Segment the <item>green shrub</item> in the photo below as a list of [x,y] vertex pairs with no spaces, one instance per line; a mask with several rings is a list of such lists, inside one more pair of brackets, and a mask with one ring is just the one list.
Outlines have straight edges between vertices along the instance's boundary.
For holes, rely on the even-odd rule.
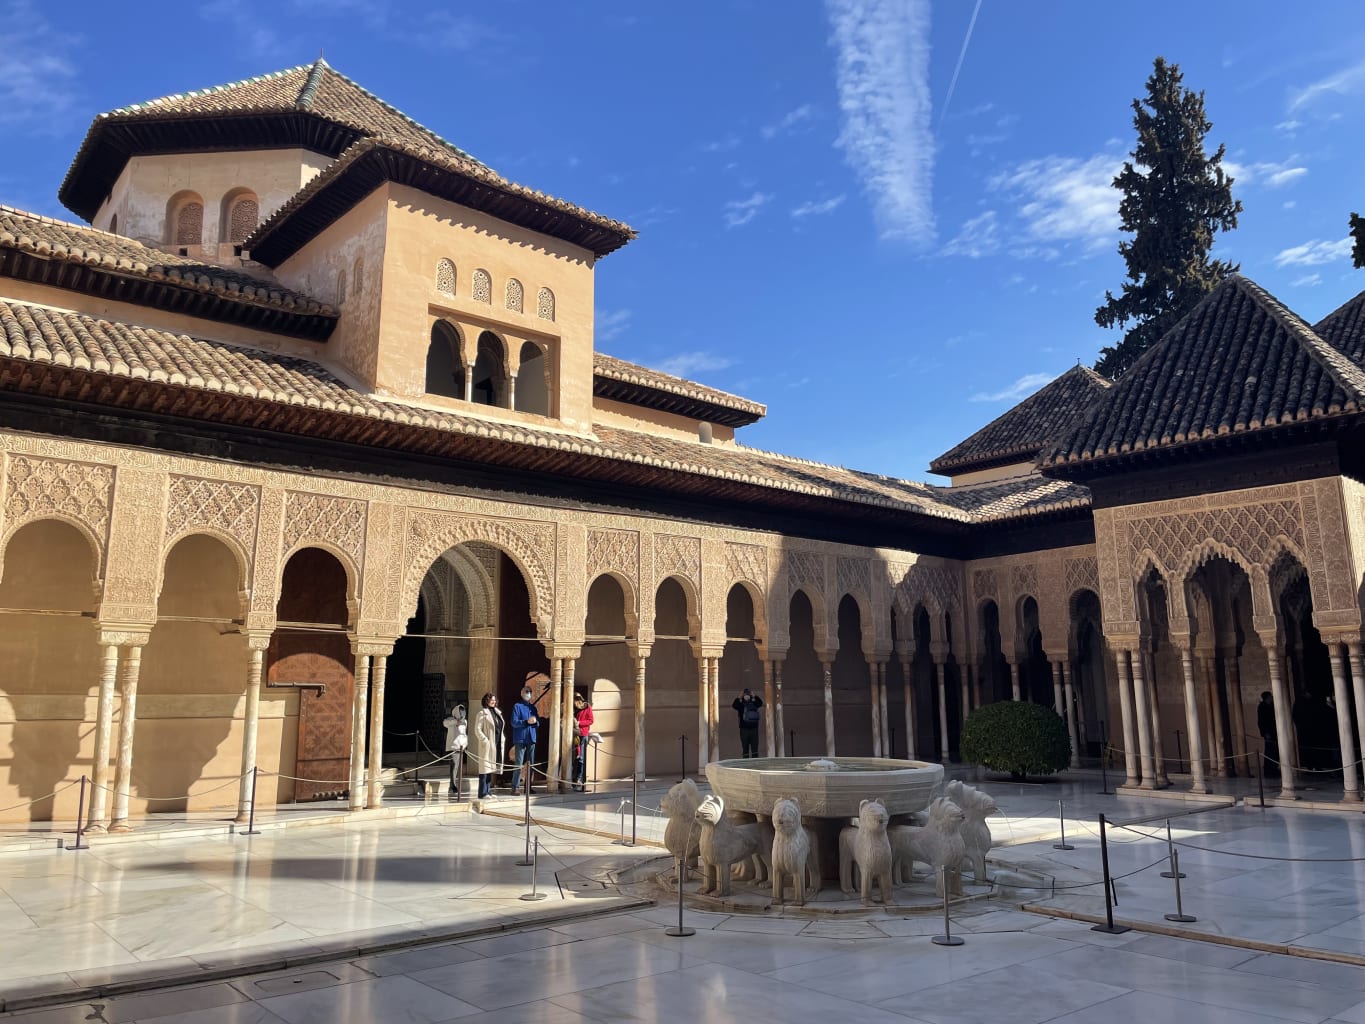
[[1019,780],[1030,774],[1037,775],[1052,774],[1067,767],[1070,763],[1071,747],[1065,724],[1053,709],[1030,702],[1003,701],[980,707],[971,713],[964,724],[960,744],[961,759],[997,771],[1006,771]]

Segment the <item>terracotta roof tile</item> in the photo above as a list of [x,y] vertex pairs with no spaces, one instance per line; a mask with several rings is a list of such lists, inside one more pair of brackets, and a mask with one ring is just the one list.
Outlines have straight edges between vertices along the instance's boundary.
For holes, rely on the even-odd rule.
[[948,451],[936,458],[930,465],[931,473],[958,474],[1017,462],[1032,461],[1060,434],[1079,420],[1096,400],[1111,386],[1111,382],[1090,368],[1078,365],[1064,373]]
[[1314,325],[1313,330],[1321,338],[1359,366],[1365,366],[1365,291],[1362,291]]
[[742,413],[747,423],[766,415],[766,406],[748,399],[669,374],[600,353],[594,352],[594,373],[596,377],[653,390]]
[[261,278],[152,248],[134,240],[83,225],[64,222],[0,205],[0,248],[98,268],[127,277],[136,277],[173,285],[196,293],[210,292],[233,303],[254,305],[335,318],[336,312],[330,305]]
[[1150,350],[1142,356],[1075,427],[1060,437],[1041,461],[1047,471],[1069,476],[1068,466],[1117,458],[1133,452],[1169,449],[1226,435],[1268,429],[1287,423],[1343,415],[1365,409],[1365,372],[1257,285],[1235,274],[1213,291]]

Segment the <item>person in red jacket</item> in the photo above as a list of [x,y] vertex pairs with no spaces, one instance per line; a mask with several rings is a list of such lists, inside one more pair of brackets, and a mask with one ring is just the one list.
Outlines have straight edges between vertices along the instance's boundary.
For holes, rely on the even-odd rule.
[[595,714],[583,693],[576,693],[573,701],[576,726],[573,739],[573,787],[575,791],[581,792],[585,791],[588,744]]

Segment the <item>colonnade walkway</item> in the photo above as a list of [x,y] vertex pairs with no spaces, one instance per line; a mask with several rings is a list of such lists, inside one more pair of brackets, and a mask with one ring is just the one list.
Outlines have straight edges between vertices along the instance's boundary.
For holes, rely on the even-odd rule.
[[[242,835],[206,835],[0,855],[0,919],[8,924],[0,953],[0,995],[14,1020],[46,1024],[94,1020],[167,1024],[271,1024],[325,1020],[610,1021],[640,1019],[665,1006],[678,1019],[828,1021],[854,1012],[867,1021],[1149,1021],[1182,1017],[1217,1022],[1365,1020],[1365,828],[1365,815],[1181,804],[1158,798],[1103,795],[1088,772],[1036,785],[978,779],[1002,809],[990,822],[1003,860],[1055,875],[1056,887],[955,907],[952,922],[967,943],[952,950],[928,942],[943,926],[938,914],[828,919],[687,913],[697,935],[679,941],[663,932],[677,917],[669,902],[651,908],[614,883],[617,872],[662,854],[653,845],[616,846],[622,792],[538,799],[532,806],[540,852],[536,886],[549,898],[530,903],[531,870],[516,864],[525,848],[521,801],[496,800],[477,815],[439,811]],[[1022,911],[1020,902],[1059,914],[1103,915],[1096,815],[1118,822],[1108,833],[1120,917],[1140,926],[1120,936],[1093,932],[1087,923]],[[1175,909],[1172,882],[1162,878],[1166,815],[1183,856],[1185,910],[1199,921],[1171,926],[1162,915]],[[667,786],[649,786],[639,793],[639,839],[658,835],[657,801]],[[1071,851],[1055,851],[1062,799]],[[1224,944],[1186,940],[1202,930],[1220,935]],[[1267,950],[1294,945],[1309,955],[1287,956]]]

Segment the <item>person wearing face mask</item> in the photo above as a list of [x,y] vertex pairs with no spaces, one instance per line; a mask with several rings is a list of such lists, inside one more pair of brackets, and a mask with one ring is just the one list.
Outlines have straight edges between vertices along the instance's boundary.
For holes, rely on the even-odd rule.
[[478,799],[487,799],[491,797],[493,775],[501,773],[505,731],[504,720],[498,705],[496,694],[486,693],[481,700],[481,707],[475,719],[473,733],[470,739],[469,752],[474,769],[478,775]]
[[523,767],[527,770],[525,782],[529,793],[534,793],[533,776],[539,719],[535,703],[536,695],[534,687],[538,682],[548,684],[548,678],[543,672],[529,672],[519,698],[512,711],[511,726],[515,768],[513,776],[512,796],[520,795],[523,781],[522,777]]

